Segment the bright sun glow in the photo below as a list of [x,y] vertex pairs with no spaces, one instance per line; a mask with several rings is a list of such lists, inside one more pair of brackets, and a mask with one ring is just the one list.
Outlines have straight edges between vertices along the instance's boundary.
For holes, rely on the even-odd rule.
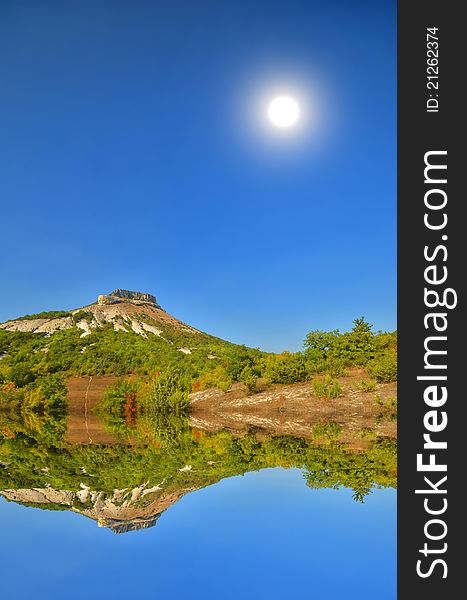
[[281,128],[289,127],[296,124],[300,116],[300,108],[297,102],[292,98],[288,96],[280,96],[271,101],[268,108],[268,115],[273,124]]

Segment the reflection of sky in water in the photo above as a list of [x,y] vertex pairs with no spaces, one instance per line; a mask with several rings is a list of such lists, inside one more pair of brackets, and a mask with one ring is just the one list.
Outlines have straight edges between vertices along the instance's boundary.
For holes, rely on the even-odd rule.
[[351,490],[309,490],[299,470],[268,469],[224,480],[217,484],[187,495],[165,512],[154,528],[120,535],[98,527],[94,521],[70,512],[32,509],[0,500],[0,515],[2,531],[1,560],[3,597],[7,600],[32,598],[36,600],[136,598],[244,598],[391,599],[396,597],[396,493],[394,489],[374,490],[361,505],[353,500]]

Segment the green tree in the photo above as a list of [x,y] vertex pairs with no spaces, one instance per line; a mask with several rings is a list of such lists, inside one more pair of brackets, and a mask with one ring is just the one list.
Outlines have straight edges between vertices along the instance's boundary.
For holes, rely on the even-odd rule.
[[354,325],[351,331],[341,335],[336,343],[332,347],[330,351],[331,355],[337,358],[341,358],[356,366],[363,366],[369,362],[374,356],[376,348],[374,340],[374,335],[372,331],[372,326],[362,316],[353,321]]
[[304,341],[305,351],[308,355],[312,355],[322,359],[326,354],[335,344],[341,335],[338,329],[328,332],[320,330],[315,330],[308,333]]

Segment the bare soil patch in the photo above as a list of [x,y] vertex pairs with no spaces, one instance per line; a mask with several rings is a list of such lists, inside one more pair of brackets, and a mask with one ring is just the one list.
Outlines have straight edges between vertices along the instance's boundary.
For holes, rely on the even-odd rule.
[[[225,429],[241,433],[252,427],[258,429],[258,434],[292,435],[311,438],[316,425],[332,421],[339,423],[342,429],[338,441],[348,444],[350,448],[359,449],[365,447],[365,435],[370,443],[371,436],[382,435],[396,438],[397,434],[397,423],[386,416],[375,398],[377,394],[384,401],[397,396],[397,383],[377,384],[374,391],[364,392],[358,388],[359,381],[369,379],[364,369],[353,369],[344,377],[337,378],[343,390],[340,397],[332,399],[322,399],[315,396],[311,382],[288,385],[272,385],[260,393],[248,394],[244,384],[236,384],[227,393],[215,388],[190,394],[190,415],[189,422],[192,427],[213,432]],[[122,442],[106,431],[102,422],[93,410],[108,386],[120,381],[124,377],[110,376],[72,377],[67,382],[68,389],[69,411],[66,441],[76,444],[113,444]]]
[[351,444],[362,439],[362,433],[397,437],[397,422],[386,417],[376,399],[376,394],[384,401],[397,396],[397,383],[377,384],[375,390],[370,392],[363,392],[358,387],[359,381],[370,379],[363,369],[353,369],[344,377],[337,378],[343,390],[338,398],[331,399],[317,398],[313,391],[312,382],[289,385],[272,385],[262,392],[248,395],[243,384],[236,384],[227,393],[215,388],[190,394],[191,403],[190,420],[192,426],[213,431],[225,428],[241,430],[253,426],[272,433],[296,435],[311,437],[313,428],[318,424],[333,421],[341,424],[342,430],[339,440]]

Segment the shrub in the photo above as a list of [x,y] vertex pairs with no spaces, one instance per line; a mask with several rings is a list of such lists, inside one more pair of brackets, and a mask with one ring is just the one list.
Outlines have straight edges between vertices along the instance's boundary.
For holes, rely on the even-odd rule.
[[342,387],[338,382],[328,375],[323,379],[317,379],[313,381],[313,390],[315,394],[318,398],[322,398],[331,399],[336,398],[340,396],[342,392]]
[[382,410],[382,416],[392,419],[396,418],[397,414],[397,398],[391,397],[384,399],[378,394],[375,395],[375,400]]
[[105,390],[101,399],[98,403],[95,410],[101,415],[107,413],[115,415],[119,415],[123,414],[125,405],[126,398],[131,395],[136,393],[137,383],[129,380],[122,380],[113,385],[108,386]]
[[365,392],[373,392],[376,388],[376,381],[372,380],[366,380],[362,379],[357,385],[356,388],[360,391],[367,393]]
[[187,411],[189,404],[188,394],[189,390],[189,379],[186,374],[172,367],[157,372],[146,379],[137,381],[123,380],[105,390],[103,397],[95,410],[101,415],[107,413],[124,420],[127,426],[133,426],[136,422],[137,414],[150,414],[154,412],[182,414]]
[[330,440],[338,438],[342,430],[342,428],[340,424],[334,421],[329,421],[316,424],[313,428],[312,436],[314,440],[321,439],[325,439]]
[[225,368],[229,377],[234,381],[238,381],[245,368],[254,366],[254,360],[252,356],[252,352],[244,346],[240,346],[229,350],[226,356],[227,359]]
[[44,377],[25,387],[20,387],[13,381],[3,383],[0,387],[0,409],[6,409],[15,410],[21,413],[26,412],[32,413],[33,412],[43,414],[49,412],[63,413],[66,409],[67,405],[67,396],[66,387],[62,377],[58,374],[53,374]]
[[293,353],[285,352],[281,354],[268,356],[265,360],[264,376],[268,383],[272,383],[291,384],[306,381],[309,377],[309,372],[306,360],[303,354],[299,353]]
[[79,310],[79,311],[73,314],[73,319],[74,323],[78,323],[82,320],[91,321],[94,316],[93,313],[83,310]]
[[21,388],[31,383],[35,380],[36,376],[32,370],[27,366],[20,363],[20,364],[13,366],[10,370],[6,378],[7,380],[15,382],[16,386]]
[[249,393],[255,392],[257,388],[258,374],[254,367],[248,366],[243,369],[243,370],[239,377],[240,381],[242,381],[246,386]]
[[179,414],[184,412],[188,409],[189,403],[188,395],[189,385],[189,379],[185,374],[172,367],[168,367],[162,371],[157,373],[147,381],[139,384],[137,391],[137,398],[138,404],[144,412],[158,411],[163,412],[173,412]]
[[[372,326],[362,316],[353,321],[352,331],[341,333],[337,330],[329,332],[321,331],[312,331],[307,334],[304,344],[306,358],[313,372],[329,372],[324,365],[328,360],[340,361],[341,368],[353,366],[365,366],[387,354],[397,354],[397,333],[372,332]],[[339,374],[332,375],[339,376]]]
[[397,381],[397,357],[395,353],[391,353],[370,362],[367,366],[368,373],[380,383],[387,383]]
[[358,432],[362,439],[375,440],[377,437],[376,433],[373,428],[369,427],[363,427],[363,428],[358,431],[360,432]]
[[341,377],[347,375],[346,368],[348,364],[347,360],[329,357],[327,359],[316,364],[317,369],[315,372],[317,373],[330,375],[332,377]]
[[233,381],[223,366],[219,365],[211,371],[206,372],[199,376],[192,384],[192,391],[198,391],[210,388],[217,388],[225,392],[226,392],[231,388]]

